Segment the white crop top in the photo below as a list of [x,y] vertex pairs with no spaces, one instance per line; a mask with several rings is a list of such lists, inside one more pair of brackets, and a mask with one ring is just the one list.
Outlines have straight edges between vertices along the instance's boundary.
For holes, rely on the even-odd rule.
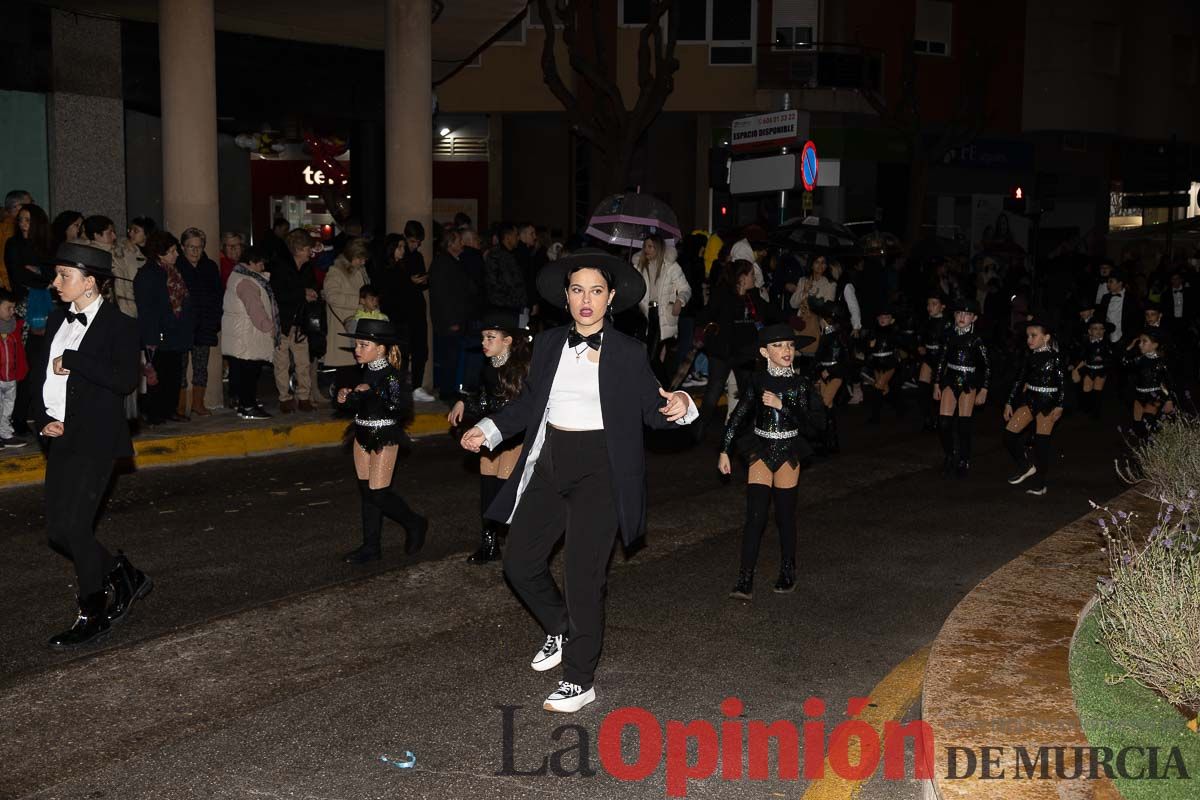
[[555,427],[572,430],[598,430],[604,427],[601,409],[599,386],[599,362],[593,362],[589,356],[593,351],[583,343],[574,348],[565,344],[550,392],[547,413],[547,422]]

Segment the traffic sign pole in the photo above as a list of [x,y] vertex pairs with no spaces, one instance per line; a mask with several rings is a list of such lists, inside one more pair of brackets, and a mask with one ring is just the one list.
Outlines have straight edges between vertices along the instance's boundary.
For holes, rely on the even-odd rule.
[[[780,201],[779,224],[782,225],[786,220],[787,189],[780,190]],[[783,111],[790,110],[790,93],[785,93],[783,101]],[[782,147],[781,154],[785,155],[789,152],[786,145]]]

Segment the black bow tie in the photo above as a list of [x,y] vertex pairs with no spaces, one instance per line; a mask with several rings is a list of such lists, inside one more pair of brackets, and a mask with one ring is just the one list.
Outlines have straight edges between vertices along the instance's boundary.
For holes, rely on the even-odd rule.
[[569,346],[573,348],[585,343],[593,350],[600,350],[602,342],[602,331],[598,331],[586,337],[580,334],[572,327],[568,333],[567,342]]
[[67,324],[73,322],[77,322],[86,328],[87,322],[87,318],[85,313],[74,313],[69,310],[65,311]]

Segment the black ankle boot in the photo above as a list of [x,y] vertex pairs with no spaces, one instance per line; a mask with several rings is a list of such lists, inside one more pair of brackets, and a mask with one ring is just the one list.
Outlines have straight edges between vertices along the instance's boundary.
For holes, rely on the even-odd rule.
[[501,555],[497,535],[490,525],[484,525],[481,534],[481,545],[475,552],[466,559],[467,563],[474,564],[484,564],[498,560]]
[[785,559],[781,563],[779,576],[773,588],[774,593],[791,593],[796,589],[795,574],[795,562],[791,559]]
[[107,585],[112,589],[113,597],[112,602],[107,612],[108,621],[115,624],[123,620],[134,603],[149,594],[153,587],[153,581],[146,575],[134,567],[122,552],[118,551],[115,567],[111,570],[106,579]]
[[751,600],[753,596],[753,588],[754,568],[740,570],[738,580],[734,588],[729,595],[732,598],[746,600]]
[[51,648],[62,650],[75,648],[94,642],[107,635],[111,631],[107,613],[107,593],[102,590],[86,597],[78,598],[78,616],[71,628],[51,638],[48,643]]

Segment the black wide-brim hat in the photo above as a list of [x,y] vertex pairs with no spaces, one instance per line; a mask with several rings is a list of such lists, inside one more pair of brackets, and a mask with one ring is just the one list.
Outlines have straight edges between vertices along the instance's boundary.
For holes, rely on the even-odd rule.
[[970,298],[959,298],[953,305],[951,310],[955,313],[962,312],[974,314],[978,316],[980,313],[980,308],[978,302]]
[[119,278],[113,271],[111,253],[98,248],[80,244],[70,243],[63,243],[58,248],[53,257],[45,260],[44,265],[49,267],[66,266],[77,268],[93,276],[105,278]]
[[1044,316],[1040,314],[1031,314],[1024,324],[1025,328],[1032,327],[1039,327],[1053,337],[1055,334],[1055,329],[1049,320]]
[[403,340],[396,328],[390,321],[366,318],[357,320],[354,333],[348,333],[342,332],[337,335],[356,340],[365,340],[387,345],[396,345],[401,344]]
[[496,309],[485,312],[481,320],[481,331],[492,330],[501,331],[512,336],[527,334],[528,330],[520,327],[518,315],[514,312]]
[[646,292],[645,280],[629,261],[598,248],[582,248],[545,265],[538,272],[536,280],[538,292],[546,301],[558,306],[565,303],[566,275],[580,269],[590,268],[604,270],[613,278],[609,288],[616,291],[611,308],[614,313],[619,313],[638,304]]
[[816,341],[814,337],[797,334],[793,328],[787,324],[779,323],[766,326],[759,331],[758,342],[760,346],[764,347],[772,343],[783,341],[793,341],[798,350]]

